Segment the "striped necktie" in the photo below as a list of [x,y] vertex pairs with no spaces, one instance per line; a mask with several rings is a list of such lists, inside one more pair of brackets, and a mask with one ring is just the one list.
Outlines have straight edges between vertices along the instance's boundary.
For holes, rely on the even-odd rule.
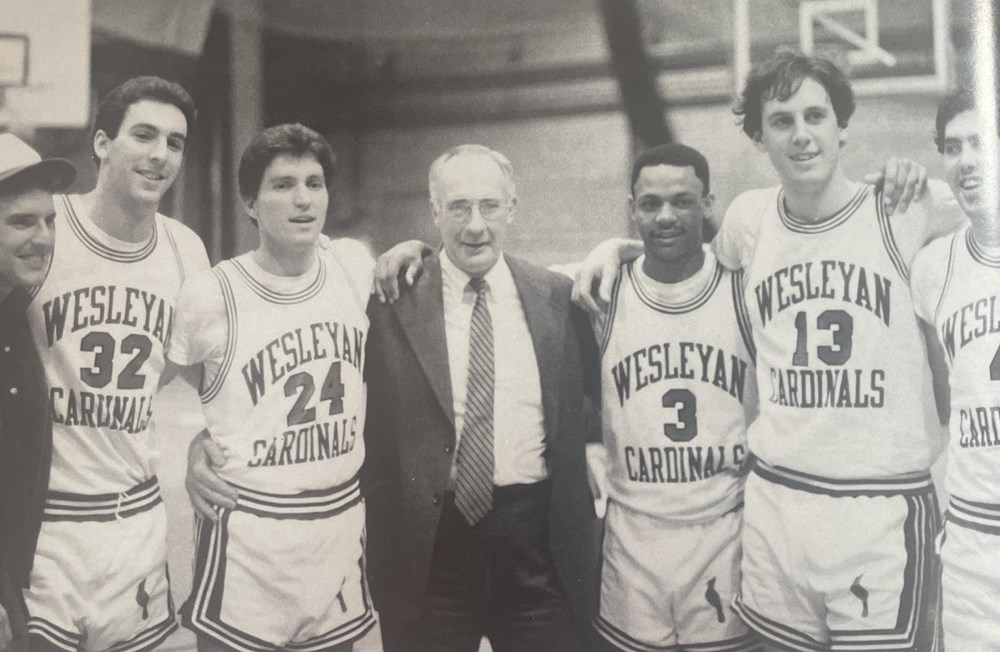
[[494,348],[492,322],[486,299],[488,285],[483,278],[472,278],[469,285],[476,294],[476,301],[472,312],[470,332],[470,348],[465,415],[458,456],[458,462],[455,486],[455,506],[470,525],[475,525],[491,510],[493,502],[494,450]]

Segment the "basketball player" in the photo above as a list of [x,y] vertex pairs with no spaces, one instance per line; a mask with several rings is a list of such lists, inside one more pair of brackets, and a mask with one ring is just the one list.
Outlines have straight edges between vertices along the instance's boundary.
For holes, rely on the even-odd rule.
[[99,170],[96,188],[85,195],[60,195],[55,198],[59,239],[46,278],[28,310],[37,346],[46,373],[53,424],[53,453],[48,495],[29,588],[25,593],[33,649],[134,651],[156,647],[176,628],[166,563],[166,516],[154,468],[156,442],[152,419],[154,394],[164,363],[164,348],[173,325],[176,300],[183,279],[209,265],[201,240],[182,224],[157,213],[158,204],[175,179],[195,116],[193,101],[180,86],[152,76],[126,81],[100,102],[92,142]]
[[955,233],[937,240],[921,251],[914,261],[912,291],[918,314],[934,327],[948,364],[951,394],[950,435],[946,482],[950,499],[944,543],[941,550],[943,569],[943,623],[946,649],[979,652],[995,651],[1000,643],[1000,483],[996,477],[1000,462],[1000,245],[996,161],[989,156],[997,151],[997,125],[976,104],[971,91],[955,90],[939,104],[936,122],[936,145],[942,154],[946,177],[961,208],[968,217],[968,224]]
[[698,151],[682,145],[663,145],[640,154],[633,167],[631,214],[644,243],[644,255],[622,267],[608,309],[595,324],[602,346],[602,408],[610,493],[605,524],[600,610],[595,625],[609,650],[707,649],[732,652],[759,649],[760,643],[727,608],[739,586],[740,540],[744,479],[739,470],[747,455],[745,434],[749,411],[756,406],[757,395],[748,318],[743,302],[741,276],[722,267],[703,245],[703,225],[712,206],[708,163]]
[[875,188],[849,180],[840,166],[839,154],[854,106],[851,86],[840,70],[827,61],[781,50],[749,75],[738,109],[746,133],[769,158],[781,180],[781,187],[746,192],[731,204],[715,243],[717,255],[728,266],[745,269],[745,290],[758,352],[757,367],[762,396],[760,415],[747,434],[757,460],[747,484],[742,587],[734,606],[749,625],[773,643],[790,649],[929,650],[934,643],[935,568],[932,544],[938,525],[938,508],[928,469],[940,451],[927,356],[908,291],[910,266],[917,250],[945,224],[930,220],[918,205],[889,219]]
[[182,610],[185,624],[198,634],[199,649],[262,652],[276,649],[313,650],[347,650],[375,624],[364,575],[365,512],[357,479],[364,456],[365,387],[362,379],[368,324],[366,308],[375,261],[361,243],[343,239],[320,246],[335,158],[325,138],[300,124],[269,127],[253,139],[241,157],[237,178],[247,214],[260,231],[259,247],[193,278],[183,289],[169,352],[171,364],[201,366],[200,393],[211,439],[228,454],[216,473],[239,493],[235,508],[218,507],[216,520],[199,517],[194,586]]
[[743,116],[743,130],[770,159],[782,186],[743,193],[729,207],[713,246],[721,263],[745,273],[745,291],[757,352],[757,376],[762,398],[760,415],[748,429],[749,446],[758,459],[747,482],[742,589],[734,604],[740,616],[776,649],[926,650],[933,644],[935,568],[931,545],[937,526],[937,507],[928,469],[940,451],[926,352],[908,292],[910,262],[923,243],[954,226],[948,219],[930,220],[918,203],[889,217],[878,189],[850,180],[842,170],[839,155],[855,105],[850,84],[839,69],[825,61],[782,49],[748,76],[737,112]]

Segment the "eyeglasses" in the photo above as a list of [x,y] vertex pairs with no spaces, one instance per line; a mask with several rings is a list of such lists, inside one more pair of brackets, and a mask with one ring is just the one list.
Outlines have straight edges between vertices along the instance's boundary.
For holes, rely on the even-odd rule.
[[472,216],[473,208],[478,207],[479,212],[484,220],[493,220],[501,218],[506,207],[504,202],[498,199],[488,198],[476,200],[469,200],[461,199],[450,202],[444,207],[444,213],[451,220],[455,222],[465,222],[470,220]]

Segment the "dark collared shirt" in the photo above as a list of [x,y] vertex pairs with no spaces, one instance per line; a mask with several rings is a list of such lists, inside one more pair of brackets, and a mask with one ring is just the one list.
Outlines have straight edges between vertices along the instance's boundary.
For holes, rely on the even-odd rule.
[[43,511],[50,467],[52,430],[43,369],[36,352],[26,314],[31,299],[27,292],[15,288],[0,304],[0,569],[6,570],[14,586],[27,587]]

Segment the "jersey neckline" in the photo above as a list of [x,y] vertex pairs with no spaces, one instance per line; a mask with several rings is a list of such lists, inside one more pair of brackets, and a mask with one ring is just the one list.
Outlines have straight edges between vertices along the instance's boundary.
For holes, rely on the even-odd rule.
[[975,238],[971,227],[966,227],[965,241],[967,249],[971,257],[977,262],[986,266],[994,268],[1000,268],[1000,251],[993,249],[992,251],[978,243]]
[[692,277],[676,284],[660,284],[664,285],[687,286],[701,283],[700,287],[688,298],[675,301],[664,300],[650,285],[656,283],[641,271],[642,256],[627,265],[627,271],[630,282],[640,300],[649,307],[660,312],[671,314],[681,314],[695,310],[706,303],[718,286],[723,274],[723,268],[710,252],[706,252],[704,266]]
[[97,255],[109,260],[124,263],[134,263],[145,259],[155,250],[158,239],[158,226],[154,220],[152,236],[146,241],[130,247],[131,243],[124,242],[104,232],[88,218],[78,213],[76,205],[70,195],[60,195],[67,217],[67,222],[76,237],[84,246]]
[[786,208],[784,188],[779,188],[777,195],[777,210],[781,220],[785,227],[793,232],[805,234],[815,234],[827,232],[846,222],[857,210],[868,196],[873,187],[863,184],[846,204],[832,215],[816,222],[810,222],[804,221],[792,215]]
[[259,279],[260,274],[254,273],[261,269],[252,261],[252,251],[242,256],[234,258],[229,261],[242,279],[251,290],[262,298],[273,303],[282,304],[291,304],[303,302],[317,295],[323,287],[326,277],[326,265],[321,256],[317,256],[317,264],[303,276],[313,275],[311,279],[306,280],[301,277],[295,277],[292,281],[303,281],[304,285],[289,291],[283,291],[270,287]]

